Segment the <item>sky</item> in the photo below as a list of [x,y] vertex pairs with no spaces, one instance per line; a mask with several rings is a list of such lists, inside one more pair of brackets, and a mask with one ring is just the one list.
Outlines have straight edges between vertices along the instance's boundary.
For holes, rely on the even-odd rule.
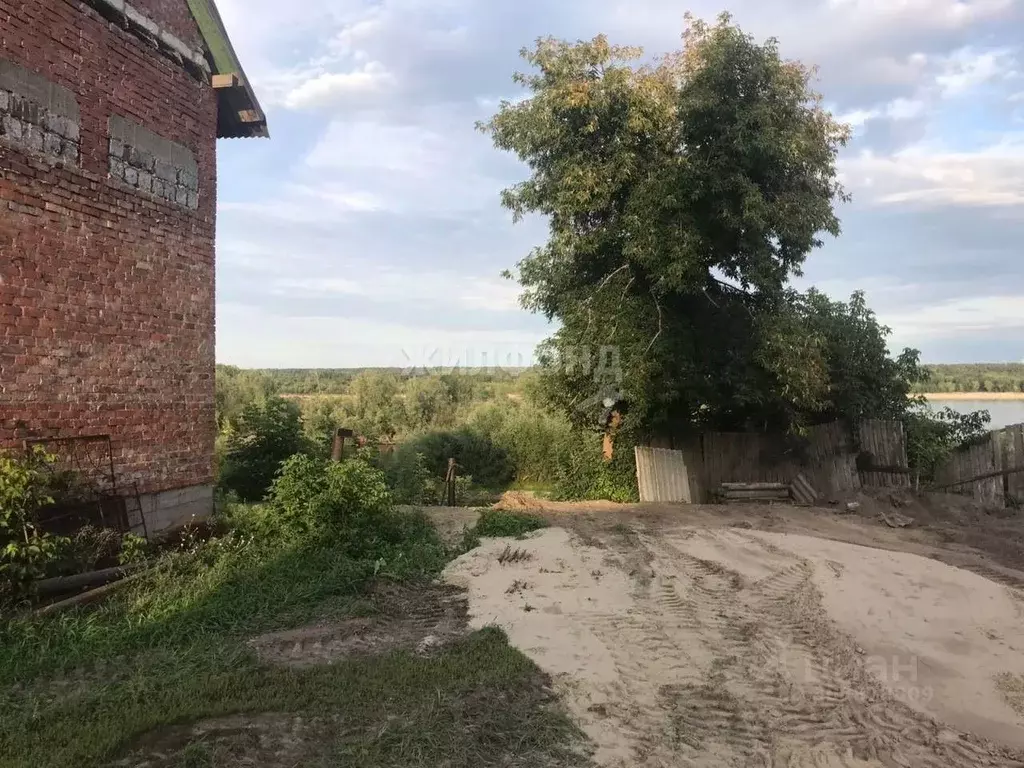
[[730,7],[698,0],[517,0],[217,0],[228,31],[268,116],[272,139],[219,142],[217,360],[246,367],[471,366],[518,365],[531,363],[534,345],[552,332],[545,319],[519,309],[517,284],[499,276],[545,239],[547,225],[539,218],[515,224],[499,203],[499,191],[527,173],[515,157],[498,151],[473,125],[491,116],[500,101],[523,95],[510,76],[524,67],[517,52],[543,35],[583,40],[605,32],[613,43],[641,45],[650,56],[679,48],[685,10],[711,20],[723,9],[756,38],[777,37],[783,56],[819,66],[817,87],[836,116],[853,126],[854,138],[840,156],[839,170],[852,202],[838,206],[844,233],[808,256],[799,288],[815,285],[837,299],[861,288],[882,321],[893,329],[890,348],[917,347],[926,362],[1024,361],[1024,0],[735,0]]

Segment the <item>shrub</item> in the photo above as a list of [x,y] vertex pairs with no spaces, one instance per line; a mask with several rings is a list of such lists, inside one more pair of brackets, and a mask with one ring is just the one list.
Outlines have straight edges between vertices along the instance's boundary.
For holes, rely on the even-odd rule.
[[303,432],[300,409],[296,404],[279,397],[270,397],[262,401],[246,405],[237,420],[237,425],[227,439],[226,454],[221,468],[220,483],[224,490],[233,491],[241,501],[259,501],[265,496],[282,464],[289,457],[307,450],[308,446]]
[[449,458],[454,458],[460,467],[459,474],[472,476],[477,484],[488,489],[500,489],[510,483],[514,475],[514,466],[507,452],[484,435],[467,429],[452,431],[432,432],[413,438],[402,445],[395,451],[394,461],[409,461],[402,455],[407,453],[418,454],[423,457],[423,465],[432,478],[443,478],[446,474]]
[[112,565],[117,561],[121,550],[122,540],[121,534],[110,529],[100,528],[90,525],[85,525],[68,538],[62,550],[63,567],[67,571],[73,573],[86,572],[98,568]]
[[947,407],[935,412],[924,405],[919,405],[907,412],[904,421],[906,434],[908,461],[910,467],[919,471],[922,478],[931,480],[937,468],[957,448],[986,436],[991,418],[987,410],[977,411],[965,414]]
[[359,459],[331,462],[299,454],[286,462],[257,519],[257,532],[261,537],[309,542],[315,540],[335,548],[341,554],[360,561],[376,575],[408,578],[436,573],[446,561],[445,550],[432,524],[422,513],[399,512],[395,510],[382,471]]
[[411,505],[434,504],[438,503],[439,496],[435,495],[436,481],[427,468],[424,454],[399,448],[394,454],[379,456],[378,461],[385,474],[387,486],[391,491],[394,501],[399,504]]
[[119,564],[124,565],[131,565],[141,563],[145,561],[149,555],[150,547],[149,541],[145,538],[134,534],[129,533],[124,535],[121,542],[121,548],[118,557]]
[[333,462],[304,455],[295,455],[286,461],[268,496],[268,505],[273,521],[279,532],[288,537],[312,534],[333,539],[362,526],[375,517],[379,518],[392,509],[392,501],[382,472],[360,460]]
[[32,581],[41,577],[57,560],[64,545],[64,540],[39,531],[34,524],[34,515],[39,508],[52,502],[48,486],[49,475],[47,471],[54,459],[39,448],[23,460],[0,455],[0,604],[20,599],[26,594]]
[[580,433],[568,454],[566,462],[558,467],[553,498],[566,501],[587,500],[605,500],[622,503],[638,501],[635,460],[632,442],[627,432],[619,432],[612,461],[608,462],[603,459],[600,437],[589,433]]
[[516,480],[521,483],[550,485],[555,482],[557,467],[564,463],[572,443],[572,428],[567,419],[543,409],[526,405],[489,403],[472,413],[471,423],[475,429],[492,441],[509,455],[514,468]]

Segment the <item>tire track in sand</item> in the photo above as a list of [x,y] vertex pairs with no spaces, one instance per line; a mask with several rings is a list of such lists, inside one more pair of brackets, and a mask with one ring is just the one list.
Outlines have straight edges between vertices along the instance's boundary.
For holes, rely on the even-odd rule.
[[[891,697],[867,672],[854,644],[834,628],[824,611],[815,584],[812,562],[737,531],[700,531],[699,536],[760,549],[781,566],[766,578],[752,579],[713,560],[685,551],[692,534],[675,544],[672,537],[638,537],[654,575],[648,595],[638,599],[637,612],[656,617],[656,621],[634,619],[628,639],[614,630],[614,622],[593,624],[592,630],[622,652],[614,654],[624,689],[634,695],[633,729],[640,734],[637,765],[907,766],[1020,765],[1017,761],[971,738],[940,727]],[[679,662],[686,659],[693,667],[684,671]],[[676,664],[665,660],[676,653]]]

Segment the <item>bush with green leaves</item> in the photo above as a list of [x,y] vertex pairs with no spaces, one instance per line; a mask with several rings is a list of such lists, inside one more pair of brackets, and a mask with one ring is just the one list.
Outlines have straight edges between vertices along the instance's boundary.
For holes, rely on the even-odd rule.
[[36,527],[34,518],[37,510],[53,501],[49,492],[49,468],[53,463],[53,458],[40,449],[23,458],[0,455],[0,604],[20,599],[28,593],[32,581],[43,576],[59,558],[64,545],[64,540],[41,531]]
[[221,468],[219,482],[223,489],[234,492],[241,501],[249,502],[263,499],[284,462],[290,457],[308,450],[308,444],[304,435],[300,407],[293,402],[279,397],[269,397],[264,400],[250,403],[245,406],[227,440],[226,453]]
[[632,438],[623,431],[617,437],[612,461],[604,461],[600,435],[581,431],[569,452],[565,463],[559,466],[553,495],[555,499],[568,501],[587,500],[605,500],[623,503],[638,501],[635,458]]
[[120,565],[135,565],[145,562],[150,553],[150,542],[145,538],[131,533],[123,535],[120,551],[118,555],[118,560]]
[[532,403],[506,403],[490,402],[479,407],[468,417],[471,428],[487,438],[507,453],[514,468],[515,480],[522,485],[552,485],[556,479],[556,468],[564,463],[573,441],[573,429],[568,419]]
[[339,553],[364,563],[372,563],[373,573],[405,578],[436,571],[446,559],[445,550],[429,520],[421,514],[395,511],[382,471],[359,459],[333,462],[298,454],[287,461],[272,488],[254,526],[256,536],[268,540],[303,541],[318,540],[337,549]]
[[984,410],[963,414],[948,407],[933,412],[926,404],[918,403],[908,411],[904,418],[909,466],[919,472],[922,479],[932,480],[937,469],[957,448],[983,438],[988,432],[991,419],[989,412]]
[[379,455],[376,459],[377,465],[381,467],[385,475],[387,485],[391,492],[395,503],[406,505],[429,505],[439,503],[439,497],[436,491],[438,478],[433,477],[427,468],[424,454],[400,448],[395,453]]
[[458,474],[472,476],[477,485],[487,489],[496,490],[506,487],[514,477],[515,468],[507,451],[486,436],[470,429],[431,432],[411,438],[396,449],[394,459],[400,462],[409,460],[404,454],[420,454],[424,465],[431,478],[443,479],[446,475],[449,459],[454,458],[459,466]]

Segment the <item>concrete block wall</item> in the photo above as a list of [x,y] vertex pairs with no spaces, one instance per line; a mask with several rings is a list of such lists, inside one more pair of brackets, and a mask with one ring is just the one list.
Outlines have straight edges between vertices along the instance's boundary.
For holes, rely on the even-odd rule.
[[212,513],[214,505],[214,485],[198,485],[186,488],[141,495],[141,511],[145,518],[145,528],[138,519],[131,519],[133,533],[140,535],[145,531],[150,537],[163,531],[174,528],[194,520],[199,521],[207,518]]
[[0,135],[12,145],[56,163],[78,164],[80,144],[80,116],[77,100],[70,90],[53,83],[36,73],[8,61],[0,60]]
[[[137,482],[141,493],[161,499],[164,492],[212,485],[214,469],[214,250],[217,101],[210,81],[128,27],[111,23],[92,4],[71,0],[0,0],[0,106],[7,103],[0,124],[19,127],[0,133],[0,448],[19,448],[23,438],[111,434],[119,486]],[[184,0],[145,0],[138,11],[160,15],[152,24],[173,24],[176,37],[197,43],[200,39]],[[175,163],[173,193],[145,186],[126,169],[148,169],[148,151],[157,178],[157,154]],[[201,507],[212,509],[212,496],[206,492],[188,501],[157,503],[158,519],[176,508],[189,515]],[[128,159],[123,176],[111,175],[113,141],[121,141]]]
[[199,191],[199,171],[194,155],[187,147],[165,139],[137,124],[118,115],[112,115],[109,121],[109,176],[145,194],[150,194],[191,210],[198,209]]

